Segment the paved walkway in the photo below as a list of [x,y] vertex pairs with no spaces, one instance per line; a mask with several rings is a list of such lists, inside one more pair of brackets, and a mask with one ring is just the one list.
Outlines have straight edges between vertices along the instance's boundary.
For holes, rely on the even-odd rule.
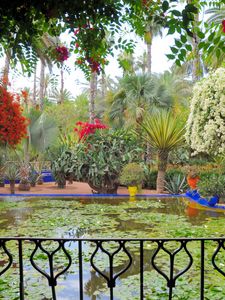
[[[36,187],[31,187],[30,191],[19,191],[18,189],[18,185],[16,185],[16,189],[15,193],[18,194],[70,194],[92,194],[92,190],[87,183],[77,182],[72,183],[74,184],[67,184],[65,189],[59,189],[56,184],[53,182],[51,183],[45,183],[41,185],[37,185]],[[0,188],[0,194],[9,194],[10,192],[9,185],[5,185],[5,187],[4,188]],[[126,187],[119,187],[118,192],[118,194],[128,194],[128,191]],[[143,189],[141,194],[156,194],[156,190],[151,190]]]

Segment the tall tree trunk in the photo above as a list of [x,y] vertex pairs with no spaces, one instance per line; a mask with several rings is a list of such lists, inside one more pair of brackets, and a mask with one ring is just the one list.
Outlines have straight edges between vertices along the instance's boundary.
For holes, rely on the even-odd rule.
[[157,193],[162,193],[164,192],[165,180],[165,176],[167,165],[168,156],[168,152],[160,151],[158,153],[158,167],[157,184]]
[[89,119],[90,123],[94,123],[95,115],[95,101],[97,93],[97,72],[93,72],[91,75],[90,84],[90,88],[89,105]]
[[64,102],[64,98],[63,94],[64,90],[64,77],[63,66],[61,66],[60,73],[61,78],[60,93],[60,98],[58,104],[60,104]]
[[[153,32],[151,27],[150,26],[148,34],[148,38],[146,39],[147,51],[147,72],[150,76],[152,72],[152,48]],[[147,143],[146,146],[146,163],[149,164],[151,159],[151,149],[149,143]]]
[[101,95],[102,99],[104,99],[106,94],[106,84],[105,73],[103,70],[101,80]]
[[34,72],[34,77],[33,81],[34,79],[33,86],[33,97],[32,102],[34,107],[38,106],[37,105],[37,65],[35,65]]
[[11,51],[8,49],[7,48],[5,55],[5,62],[3,72],[3,85],[7,90],[7,86],[9,82],[9,73],[10,67]]
[[45,62],[42,58],[41,60],[41,64],[40,77],[40,81],[39,96],[39,103],[41,111],[43,109],[44,93],[44,89],[45,73]]
[[149,30],[146,34],[146,38],[147,54],[147,71],[150,76],[152,72],[152,42],[153,36],[152,36],[153,34],[151,26]]

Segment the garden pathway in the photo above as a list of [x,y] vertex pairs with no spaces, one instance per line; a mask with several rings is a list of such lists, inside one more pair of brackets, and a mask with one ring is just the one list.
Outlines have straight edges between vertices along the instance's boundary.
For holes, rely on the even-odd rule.
[[[55,183],[51,182],[52,183],[45,183],[41,185],[37,185],[36,187],[32,187],[29,191],[19,191],[18,189],[18,185],[16,185],[16,194],[60,194],[92,194],[92,190],[91,189],[87,183],[77,182],[72,183],[74,184],[67,184],[66,188],[64,189],[59,189]],[[4,188],[0,188],[0,194],[9,194],[10,192],[9,185],[5,185],[5,187]],[[128,194],[128,191],[126,187],[119,187],[118,192],[118,194]],[[141,194],[156,194],[156,190],[151,190],[143,189]]]

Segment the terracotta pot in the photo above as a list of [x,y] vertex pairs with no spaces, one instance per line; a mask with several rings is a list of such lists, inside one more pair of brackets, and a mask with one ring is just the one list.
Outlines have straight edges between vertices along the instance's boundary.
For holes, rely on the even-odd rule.
[[27,183],[19,183],[18,189],[21,191],[29,191],[31,186],[29,182],[25,182]]
[[198,176],[194,177],[193,178],[191,177],[187,177],[187,182],[191,189],[195,190],[197,188],[197,184],[200,179],[200,177]]

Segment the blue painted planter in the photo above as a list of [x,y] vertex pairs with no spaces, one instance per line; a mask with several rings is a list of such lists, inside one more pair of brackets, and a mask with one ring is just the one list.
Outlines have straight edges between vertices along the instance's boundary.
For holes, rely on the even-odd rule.
[[[42,170],[41,175],[42,173],[43,181],[46,182],[54,182],[55,180],[52,174],[51,170]],[[9,184],[9,181],[8,180],[4,180],[5,185],[6,184]],[[17,185],[19,182],[19,180],[16,180]]]
[[51,170],[44,170],[40,173],[42,173],[43,181],[46,182],[54,182],[55,180],[52,174]]
[[194,200],[199,204],[201,205],[213,207],[219,202],[219,198],[221,198],[217,195],[216,195],[212,197],[211,197],[209,201],[201,197],[197,190],[189,190],[186,192],[186,196],[187,196]]

